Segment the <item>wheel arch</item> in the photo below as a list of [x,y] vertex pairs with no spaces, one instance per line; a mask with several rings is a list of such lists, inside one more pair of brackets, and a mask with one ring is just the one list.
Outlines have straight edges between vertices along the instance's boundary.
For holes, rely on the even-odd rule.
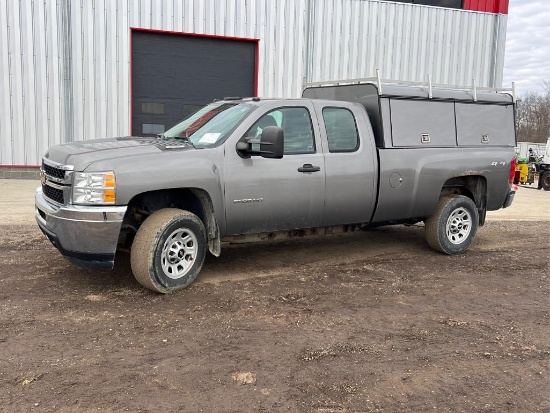
[[209,250],[214,256],[219,256],[221,251],[221,241],[219,227],[216,218],[212,200],[208,192],[201,188],[172,188],[143,192],[132,197],[130,201],[124,218],[123,227],[130,235],[129,239],[126,243],[128,248],[133,239],[132,232],[136,232],[146,218],[153,213],[161,209],[168,208],[176,208],[188,211],[196,215],[203,223],[206,228]]
[[478,210],[479,220],[479,225],[483,226],[485,222],[487,209],[487,179],[481,175],[471,175],[467,176],[458,176],[450,178],[444,183],[440,194],[440,198],[447,195],[463,195],[469,197],[475,204]]

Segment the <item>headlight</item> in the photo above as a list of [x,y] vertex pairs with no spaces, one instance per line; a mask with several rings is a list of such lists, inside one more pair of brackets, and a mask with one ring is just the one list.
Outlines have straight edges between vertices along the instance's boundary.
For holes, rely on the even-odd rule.
[[116,185],[115,174],[112,172],[105,172],[83,173],[78,172],[74,173],[72,195],[73,204],[115,204],[116,198]]

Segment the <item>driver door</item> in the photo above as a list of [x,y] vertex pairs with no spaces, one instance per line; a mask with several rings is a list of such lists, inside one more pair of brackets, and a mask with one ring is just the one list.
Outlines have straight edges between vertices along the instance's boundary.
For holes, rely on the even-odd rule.
[[312,122],[313,107],[307,102],[300,102],[300,105],[277,107],[265,111],[244,136],[261,138],[262,129],[268,126],[277,126],[282,128],[284,132],[285,153],[283,159],[271,159],[255,156],[244,158],[240,156],[233,145],[226,145],[226,170],[225,188],[226,234],[229,235],[309,228],[320,226],[323,216],[325,177],[324,159],[321,147],[317,123]]

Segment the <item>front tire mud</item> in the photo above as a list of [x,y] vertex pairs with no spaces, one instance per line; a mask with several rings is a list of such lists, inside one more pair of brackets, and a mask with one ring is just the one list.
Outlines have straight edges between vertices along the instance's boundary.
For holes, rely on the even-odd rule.
[[478,211],[476,205],[470,198],[460,195],[449,195],[440,198],[435,213],[425,221],[425,234],[428,244],[435,250],[450,255],[458,254],[467,250],[473,241],[478,227],[479,219]]
[[191,284],[197,276],[204,262],[207,248],[206,232],[202,221],[195,215],[190,212],[173,208],[166,208],[156,212],[146,219],[137,232],[131,250],[131,266],[134,276],[139,283],[149,289],[161,293],[168,293],[185,288]]

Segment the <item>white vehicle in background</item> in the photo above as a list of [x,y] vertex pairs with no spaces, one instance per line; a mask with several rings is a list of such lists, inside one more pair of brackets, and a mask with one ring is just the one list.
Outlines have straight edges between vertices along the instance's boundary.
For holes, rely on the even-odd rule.
[[[515,153],[518,158],[529,158],[529,150],[531,149],[541,156],[545,153],[545,150],[547,150],[548,144],[541,143],[525,142],[518,142],[515,148]],[[545,160],[544,163],[550,163]]]
[[550,136],[547,141],[545,146],[544,151],[542,154],[543,158],[542,163],[549,164],[550,164]]
[[539,175],[538,188],[541,189],[541,188],[547,191],[550,191],[550,136],[547,141],[543,151],[538,154],[542,156],[542,160],[539,166]]

